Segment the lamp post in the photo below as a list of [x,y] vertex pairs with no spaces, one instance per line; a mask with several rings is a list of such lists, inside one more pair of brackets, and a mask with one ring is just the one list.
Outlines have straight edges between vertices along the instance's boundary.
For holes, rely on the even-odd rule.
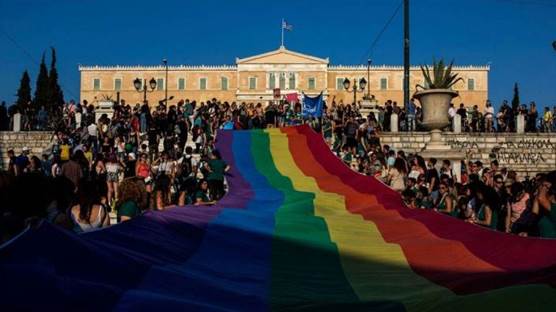
[[166,58],[165,57],[162,61],[165,67],[165,79],[164,84],[165,92],[165,96],[164,100],[166,105],[168,105],[168,63]]
[[[370,58],[367,61],[367,82],[371,81],[370,80],[370,68],[372,61]],[[370,100],[370,88],[367,88],[367,96],[366,94],[367,100]]]
[[146,79],[141,80],[140,78],[136,78],[133,82],[135,88],[137,92],[143,92],[143,103],[146,104],[147,102],[147,92],[152,92],[155,90],[157,83],[155,79],[153,77],[149,82],[150,91],[148,87],[147,88],[147,83]]
[[[367,84],[367,82],[364,77],[360,79],[358,83],[355,78],[354,81],[353,86],[350,91],[350,88],[351,82],[348,78],[344,78],[343,85],[346,91],[351,92],[353,92],[354,96],[354,102],[355,106],[357,103],[356,98],[357,100],[357,92],[362,92],[364,91]],[[359,83],[359,88],[358,90],[358,85]]]

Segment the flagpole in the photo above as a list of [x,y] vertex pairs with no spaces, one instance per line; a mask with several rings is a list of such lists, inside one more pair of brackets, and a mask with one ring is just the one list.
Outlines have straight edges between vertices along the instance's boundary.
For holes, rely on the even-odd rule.
[[281,47],[284,47],[284,20],[282,17],[281,30]]

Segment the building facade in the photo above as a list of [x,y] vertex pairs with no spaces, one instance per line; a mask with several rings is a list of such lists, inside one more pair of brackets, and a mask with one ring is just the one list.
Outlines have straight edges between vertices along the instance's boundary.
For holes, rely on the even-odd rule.
[[[169,66],[167,74],[165,66],[79,66],[81,80],[80,85],[80,100],[92,103],[108,98],[116,99],[117,94],[129,104],[139,103],[143,102],[143,93],[136,90],[133,82],[137,78],[147,82],[154,78],[157,83],[156,89],[146,95],[149,103],[157,103],[165,98],[166,83],[171,104],[183,99],[195,100],[199,102],[215,98],[221,101],[236,102],[266,102],[273,99],[273,90],[279,88],[282,96],[292,93],[312,95],[317,95],[322,92],[329,101],[353,103],[353,94],[345,90],[343,84],[344,79],[357,80],[364,78],[368,80],[367,89],[357,94],[358,102],[367,93],[374,96],[379,103],[391,100],[401,104],[403,100],[403,66],[372,65],[368,70],[366,65],[345,66],[339,65],[331,65],[328,58],[321,58],[292,51],[282,46],[276,50],[245,58],[236,58],[235,65],[212,66],[208,65],[187,65]],[[453,87],[460,93],[459,98],[454,99],[454,104],[478,105],[483,108],[488,96],[488,80],[489,66],[457,66],[452,69],[464,79]],[[412,94],[417,84],[424,84],[423,74],[418,66],[412,66],[410,70],[410,85]]]

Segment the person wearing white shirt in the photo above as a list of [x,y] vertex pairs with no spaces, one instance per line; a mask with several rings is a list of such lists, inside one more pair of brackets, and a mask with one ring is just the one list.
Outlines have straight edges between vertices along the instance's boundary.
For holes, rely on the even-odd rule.
[[96,124],[92,122],[87,126],[87,130],[89,138],[89,143],[90,141],[92,148],[93,146],[93,152],[96,152],[98,149],[98,128]]
[[452,120],[454,118],[457,112],[455,108],[453,103],[451,103],[448,111],[449,116]]
[[450,103],[450,106],[448,111],[450,123],[452,124],[452,130],[454,127],[453,122],[454,124],[454,118],[457,113],[457,110],[455,108],[453,103]]
[[494,108],[489,100],[487,100],[486,105],[486,106],[483,113],[485,120],[485,131],[488,132],[492,132],[493,130],[493,124],[494,112]]
[[87,128],[89,136],[92,137],[97,137],[98,135],[98,128],[96,124],[95,123],[91,123]]

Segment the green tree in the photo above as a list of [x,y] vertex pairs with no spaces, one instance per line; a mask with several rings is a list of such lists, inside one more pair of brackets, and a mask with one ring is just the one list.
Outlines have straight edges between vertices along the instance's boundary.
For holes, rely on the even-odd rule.
[[38,76],[36,82],[36,86],[34,98],[33,102],[35,109],[39,109],[42,106],[48,107],[49,82],[48,71],[45,62],[45,57],[44,53],[43,53],[39,71]]
[[51,46],[51,62],[50,71],[48,77],[48,108],[51,109],[56,110],[63,106],[64,100],[63,92],[58,82],[58,75],[56,67],[56,53],[55,49]]
[[31,95],[30,78],[27,70],[25,70],[20,81],[20,85],[18,90],[17,93],[17,98],[16,105],[21,109],[24,107],[32,100]]
[[515,113],[519,108],[520,104],[519,91],[517,81],[514,85],[514,93],[512,101],[512,109]]

